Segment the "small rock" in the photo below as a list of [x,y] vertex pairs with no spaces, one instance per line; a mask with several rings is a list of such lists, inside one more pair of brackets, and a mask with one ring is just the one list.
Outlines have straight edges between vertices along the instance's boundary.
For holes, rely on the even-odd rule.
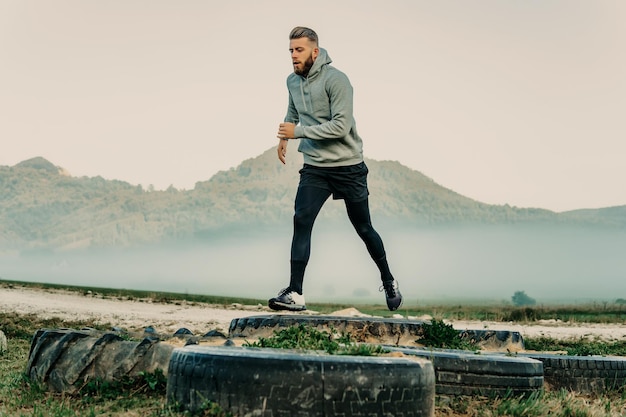
[[6,336],[3,331],[0,330],[0,354],[6,352],[8,348],[8,342]]
[[366,314],[365,314],[361,312],[355,308],[351,307],[352,308],[348,308],[330,313],[331,316],[338,316],[357,317],[371,317],[370,315]]

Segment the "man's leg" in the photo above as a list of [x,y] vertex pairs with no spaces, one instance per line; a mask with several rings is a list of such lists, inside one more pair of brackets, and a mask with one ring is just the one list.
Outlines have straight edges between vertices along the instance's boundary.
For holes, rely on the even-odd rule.
[[320,211],[323,205],[330,195],[330,191],[318,187],[310,186],[303,186],[298,188],[295,203],[295,213],[293,219],[293,234],[290,259],[291,265],[290,288],[300,294],[303,292],[303,285],[304,273],[310,257],[312,229],[316,218]]
[[329,196],[331,192],[322,188],[311,186],[299,186],[295,202],[295,212],[293,220],[294,228],[291,252],[291,265],[290,284],[275,297],[271,298],[268,302],[270,308],[276,310],[302,311],[306,309],[303,293],[303,284],[304,274],[310,255],[311,235],[314,222],[322,206]]
[[345,200],[348,216],[357,233],[361,238],[365,244],[370,255],[376,264],[380,272],[384,290],[385,290],[388,306],[390,310],[395,310],[402,304],[402,296],[391,272],[387,261],[386,254],[382,240],[380,236],[372,226],[368,202],[367,198],[357,202]]
[[381,281],[387,281],[393,280],[386,258],[386,254],[383,242],[380,236],[372,225],[368,202],[368,198],[357,202],[345,201],[348,216],[358,235],[363,240],[370,255],[378,267],[381,274]]

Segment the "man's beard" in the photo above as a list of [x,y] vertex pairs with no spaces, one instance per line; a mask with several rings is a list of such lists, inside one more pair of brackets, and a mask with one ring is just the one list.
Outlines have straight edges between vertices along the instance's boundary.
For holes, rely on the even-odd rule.
[[314,61],[311,54],[304,63],[302,70],[296,69],[294,69],[294,72],[298,75],[300,75],[306,77],[308,74],[314,63]]

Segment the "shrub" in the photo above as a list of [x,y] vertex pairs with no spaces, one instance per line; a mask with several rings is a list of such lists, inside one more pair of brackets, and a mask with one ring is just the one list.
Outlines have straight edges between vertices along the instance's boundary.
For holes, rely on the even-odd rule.
[[536,304],[536,300],[530,297],[523,291],[516,291],[512,297],[512,301],[515,306],[525,306],[534,305]]
[[470,342],[461,338],[459,333],[452,325],[446,324],[441,320],[432,319],[431,323],[424,323],[421,328],[422,332],[422,336],[416,341],[425,346],[436,348],[460,349],[467,350],[476,350],[476,346]]

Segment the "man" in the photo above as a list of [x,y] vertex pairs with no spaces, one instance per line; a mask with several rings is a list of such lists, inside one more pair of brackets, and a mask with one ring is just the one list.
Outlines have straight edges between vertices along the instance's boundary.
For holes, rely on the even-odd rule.
[[397,283],[390,272],[382,240],[371,224],[368,202],[367,174],[368,170],[363,160],[362,141],[357,133],[353,112],[353,94],[352,87],[346,75],[330,65],[331,60],[325,49],[318,47],[318,35],[311,29],[304,27],[295,27],[290,34],[290,50],[294,72],[288,76],[289,106],[284,122],[279,125],[277,150],[279,159],[284,165],[286,158],[287,144],[290,139],[300,139],[298,151],[303,153],[304,165],[300,172],[300,179],[295,202],[294,227],[291,251],[291,273],[289,286],[268,302],[270,308],[277,310],[301,311],[306,309],[303,293],[303,282],[305,270],[310,256],[311,234],[314,222],[325,201],[332,194],[334,199],[344,199],[348,216],[357,233],[365,244],[370,255],[379,269],[388,308],[393,311],[400,307],[402,299]]

